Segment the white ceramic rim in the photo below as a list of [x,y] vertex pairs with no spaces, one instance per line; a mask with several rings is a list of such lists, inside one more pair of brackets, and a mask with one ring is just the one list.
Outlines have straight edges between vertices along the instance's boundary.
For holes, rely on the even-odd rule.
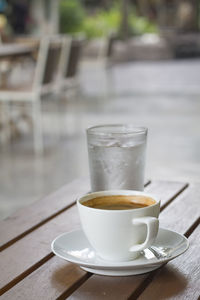
[[[107,191],[101,191],[89,193],[82,196],[77,199],[77,205],[86,209],[94,211],[99,211],[107,213],[113,213],[117,214],[118,213],[122,213],[122,210],[110,210],[94,208],[83,205],[82,203],[88,200],[96,198],[101,196],[122,195],[128,195],[126,196],[133,195],[140,195],[144,196],[149,197],[156,201],[156,203],[152,205],[141,208],[137,208],[137,212],[139,210],[143,210],[147,209],[151,207],[154,207],[158,205],[160,206],[160,199],[154,195],[153,194],[140,191],[132,190],[109,190]],[[135,211],[135,209],[127,209],[123,210],[123,213],[130,212],[128,213]]]

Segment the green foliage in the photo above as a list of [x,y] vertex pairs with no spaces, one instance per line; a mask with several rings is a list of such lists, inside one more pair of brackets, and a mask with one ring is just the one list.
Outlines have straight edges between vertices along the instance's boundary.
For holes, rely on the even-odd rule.
[[[105,36],[111,33],[117,33],[120,31],[121,19],[121,8],[119,2],[116,0],[109,10],[101,9],[91,15],[87,15],[84,8],[81,4],[81,0],[61,0],[60,5],[60,33],[78,33],[82,32],[88,38],[93,38]],[[147,18],[142,17],[138,17],[133,8],[129,13],[129,18],[128,22],[130,31],[131,34],[138,35],[145,33],[154,33],[158,31],[156,25],[148,20]]]
[[88,16],[84,21],[83,26],[83,30],[88,38],[92,38],[105,36],[109,34],[111,32],[117,32],[119,28],[121,16],[120,15],[120,11],[114,8],[111,9],[107,11],[102,10],[92,16]]
[[85,13],[83,8],[79,0],[61,0],[60,5],[60,32],[63,33],[73,33],[78,32],[82,30],[82,25],[85,18]]
[[146,33],[158,33],[158,28],[155,23],[149,21],[147,18],[143,17],[139,17],[132,13],[129,17],[129,25],[131,33],[135,35],[140,35]]

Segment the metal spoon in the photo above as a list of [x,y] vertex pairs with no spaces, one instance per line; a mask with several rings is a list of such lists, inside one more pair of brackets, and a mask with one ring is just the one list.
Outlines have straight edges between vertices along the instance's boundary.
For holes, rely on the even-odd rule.
[[149,259],[155,257],[158,259],[167,258],[171,257],[173,253],[181,247],[182,243],[182,242],[177,245],[177,246],[172,248],[170,247],[166,247],[152,246],[148,248],[143,250],[143,252],[146,258]]

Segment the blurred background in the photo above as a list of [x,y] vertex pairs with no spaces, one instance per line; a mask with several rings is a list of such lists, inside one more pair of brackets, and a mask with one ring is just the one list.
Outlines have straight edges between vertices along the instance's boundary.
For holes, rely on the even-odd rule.
[[146,178],[193,182],[200,180],[200,17],[200,0],[194,0],[45,0],[0,0],[0,219],[5,218],[18,209],[49,194],[65,184],[80,176],[89,176],[85,128],[99,124],[130,123],[149,127],[146,168]]

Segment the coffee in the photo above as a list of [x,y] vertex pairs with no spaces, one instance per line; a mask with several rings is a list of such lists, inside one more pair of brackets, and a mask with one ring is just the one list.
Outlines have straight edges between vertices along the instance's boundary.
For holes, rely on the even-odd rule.
[[104,196],[98,197],[82,202],[83,205],[89,207],[98,209],[111,210],[126,210],[142,208],[155,204],[156,202],[153,198],[141,195],[113,195],[109,196]]

